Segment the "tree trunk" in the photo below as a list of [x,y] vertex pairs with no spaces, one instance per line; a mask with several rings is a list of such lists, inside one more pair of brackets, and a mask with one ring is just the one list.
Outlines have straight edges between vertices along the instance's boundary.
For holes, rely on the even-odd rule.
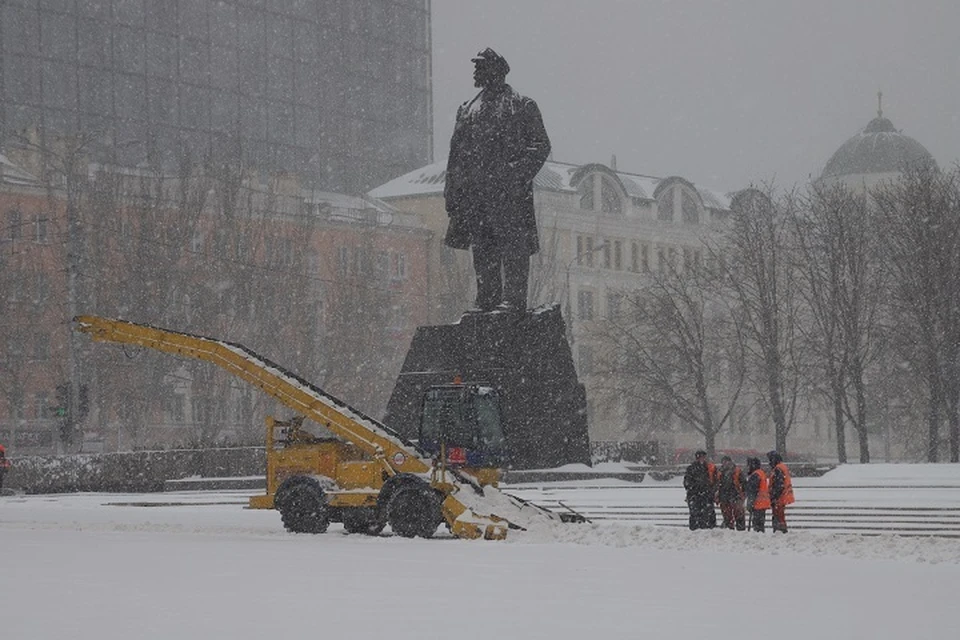
[[710,428],[705,430],[705,450],[707,451],[709,458],[713,459],[715,457],[716,449],[716,434],[714,430]]
[[960,462],[960,400],[956,393],[952,393],[951,400],[947,403],[949,414],[948,418],[949,426],[950,456],[950,462],[955,463]]
[[839,463],[843,464],[848,463],[845,436],[845,418],[842,405],[842,400],[839,394],[835,394],[833,398],[835,422],[835,427],[837,450],[838,459]]
[[854,382],[856,394],[857,411],[855,417],[855,427],[858,433],[860,456],[860,462],[865,464],[870,462],[869,445],[867,422],[867,404],[865,387],[863,383],[863,377],[861,374],[861,369],[857,367]]
[[771,375],[769,383],[770,399],[773,418],[775,426],[775,449],[783,455],[786,451],[786,439],[787,433],[786,414],[783,403],[782,393],[782,389],[779,383],[779,378],[775,375]]
[[939,434],[941,419],[942,395],[940,391],[940,385],[938,379],[931,380],[931,395],[929,400],[928,413],[928,430],[927,453],[927,462],[933,463],[938,462]]

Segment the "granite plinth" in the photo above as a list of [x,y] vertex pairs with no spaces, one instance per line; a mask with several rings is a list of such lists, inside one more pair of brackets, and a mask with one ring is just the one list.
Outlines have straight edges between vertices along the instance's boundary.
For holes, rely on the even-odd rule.
[[385,423],[405,437],[416,439],[424,391],[432,385],[450,384],[457,375],[465,382],[491,384],[499,389],[511,468],[520,469],[554,467],[570,463],[590,463],[584,386],[578,381],[559,305],[518,313],[498,312],[467,314],[456,324],[418,327],[387,407]]

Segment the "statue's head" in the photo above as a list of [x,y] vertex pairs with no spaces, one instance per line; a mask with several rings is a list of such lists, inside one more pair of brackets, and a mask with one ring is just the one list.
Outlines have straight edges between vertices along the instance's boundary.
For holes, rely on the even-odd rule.
[[475,66],[474,75],[475,86],[484,88],[504,82],[506,76],[510,70],[509,64],[503,57],[492,49],[488,47],[471,59]]

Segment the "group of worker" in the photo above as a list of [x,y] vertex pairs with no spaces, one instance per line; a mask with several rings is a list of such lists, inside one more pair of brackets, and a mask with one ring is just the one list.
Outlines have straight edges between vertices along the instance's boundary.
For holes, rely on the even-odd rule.
[[717,524],[715,504],[720,506],[723,527],[742,531],[748,528],[753,531],[765,532],[766,511],[772,509],[772,526],[774,531],[787,532],[785,513],[786,506],[794,502],[791,474],[777,450],[768,452],[769,474],[762,468],[760,459],[755,457],[747,458],[746,480],[740,467],[728,456],[723,456],[719,467],[709,461],[706,451],[701,450],[696,452],[694,461],[687,467],[684,477],[684,485],[689,512],[689,528],[693,530],[715,528]]

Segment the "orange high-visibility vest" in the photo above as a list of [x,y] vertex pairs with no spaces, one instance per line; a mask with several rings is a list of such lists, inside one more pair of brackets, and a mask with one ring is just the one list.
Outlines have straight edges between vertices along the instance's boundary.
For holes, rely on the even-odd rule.
[[766,475],[762,469],[756,469],[751,475],[757,474],[759,478],[759,487],[757,495],[752,509],[759,510],[771,508],[771,503],[769,489],[769,484]]
[[790,504],[794,503],[795,499],[792,487],[792,481],[789,470],[783,462],[781,462],[776,465],[775,469],[779,469],[783,475],[784,481],[783,490],[778,502],[784,506]]

